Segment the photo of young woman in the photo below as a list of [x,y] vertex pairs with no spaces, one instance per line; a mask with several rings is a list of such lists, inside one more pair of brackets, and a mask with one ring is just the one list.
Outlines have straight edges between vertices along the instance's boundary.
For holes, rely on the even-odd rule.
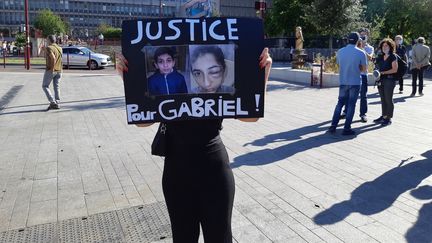
[[191,93],[229,93],[233,94],[235,92],[234,83],[234,45],[191,45],[189,47],[191,72]]

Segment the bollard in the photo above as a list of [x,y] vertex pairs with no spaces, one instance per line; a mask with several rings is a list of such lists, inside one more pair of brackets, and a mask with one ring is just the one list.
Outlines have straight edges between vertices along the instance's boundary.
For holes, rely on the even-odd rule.
[[320,67],[320,88],[322,88],[323,82],[323,61],[321,58]]
[[[310,85],[313,86],[318,84],[318,80],[315,80],[319,78],[319,85],[321,89],[323,85],[323,60],[320,60],[320,64],[312,63],[311,72],[311,78]],[[319,76],[317,75],[319,77],[315,77],[314,72],[314,67],[319,67]]]
[[113,52],[113,60],[114,68],[116,71],[116,54],[114,50]]
[[89,70],[91,70],[91,52],[89,52],[89,58],[88,62]]

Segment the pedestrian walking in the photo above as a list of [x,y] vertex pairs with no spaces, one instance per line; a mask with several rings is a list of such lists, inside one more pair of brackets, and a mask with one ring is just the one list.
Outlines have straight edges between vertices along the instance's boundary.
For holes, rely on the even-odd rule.
[[338,101],[333,114],[331,126],[328,131],[332,134],[336,132],[336,128],[340,119],[342,108],[345,104],[347,110],[345,123],[342,135],[355,135],[355,131],[351,130],[351,124],[353,119],[357,98],[358,98],[361,85],[361,72],[366,72],[367,59],[364,51],[357,47],[360,37],[359,32],[351,32],[348,37],[348,45],[338,51],[336,57],[339,68],[339,83],[340,81]]
[[[397,35],[395,36],[396,50],[396,54],[406,63],[408,63],[407,49],[406,48],[403,44],[403,39],[402,35]],[[399,94],[403,94],[404,73],[398,78],[399,88]]]
[[[55,35],[50,35],[47,39],[49,45],[46,48],[45,55],[46,53],[46,68],[43,79],[42,88],[45,93],[50,104],[48,109],[59,109],[60,95],[60,82],[62,74],[62,48],[56,44],[56,39]],[[54,96],[53,97],[49,87],[52,81],[53,82]]]
[[379,123],[384,126],[391,124],[394,111],[393,94],[394,90],[397,80],[398,62],[395,53],[396,46],[393,40],[389,38],[386,38],[381,41],[379,45],[379,49],[382,54],[377,57],[376,64],[378,68],[380,74],[380,78],[377,84],[381,102],[382,114],[379,118],[375,119],[374,122]]
[[430,60],[429,62],[431,55],[430,49],[429,47],[425,45],[425,38],[420,36],[417,40],[417,44],[413,46],[412,61],[411,71],[412,73],[412,91],[411,96],[415,96],[417,89],[417,76],[419,81],[418,86],[419,95],[423,97],[423,75],[424,71],[427,67],[431,65]]

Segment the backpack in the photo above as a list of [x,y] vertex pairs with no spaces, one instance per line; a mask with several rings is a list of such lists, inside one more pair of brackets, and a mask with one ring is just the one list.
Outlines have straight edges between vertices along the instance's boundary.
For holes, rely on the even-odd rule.
[[394,55],[396,56],[398,65],[397,73],[395,74],[394,75],[396,79],[398,79],[403,78],[403,77],[407,71],[408,67],[408,66],[407,62],[402,59],[399,55],[395,54]]

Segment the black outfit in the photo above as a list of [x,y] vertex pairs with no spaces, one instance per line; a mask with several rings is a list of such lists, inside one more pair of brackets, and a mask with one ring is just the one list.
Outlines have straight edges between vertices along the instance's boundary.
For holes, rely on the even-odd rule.
[[411,70],[412,74],[412,94],[410,95],[415,95],[417,90],[417,76],[419,81],[418,88],[419,93],[422,94],[423,88],[423,78],[424,70],[429,66],[425,66],[419,69],[415,68]]
[[[395,74],[383,74],[380,79],[380,83],[381,83],[378,87],[378,89],[380,96],[382,108],[382,116],[388,119],[392,118],[394,110],[393,95],[396,80],[395,78]],[[391,52],[386,60],[384,60],[384,55],[380,55],[376,60],[379,71],[382,72],[387,71],[392,69],[392,62],[397,60],[396,56]]]
[[163,172],[162,186],[171,222],[174,243],[191,243],[198,242],[200,227],[200,223],[203,230],[204,239],[206,243],[232,243],[231,220],[235,188],[233,175],[229,163],[227,152],[219,134],[222,127],[222,120],[202,120],[200,121],[181,121],[167,123],[168,149]]
[[[407,51],[405,46],[403,45],[398,45],[396,49],[396,54],[403,60],[407,63],[408,63],[407,58]],[[403,75],[398,79],[399,83],[399,91],[403,91]]]

